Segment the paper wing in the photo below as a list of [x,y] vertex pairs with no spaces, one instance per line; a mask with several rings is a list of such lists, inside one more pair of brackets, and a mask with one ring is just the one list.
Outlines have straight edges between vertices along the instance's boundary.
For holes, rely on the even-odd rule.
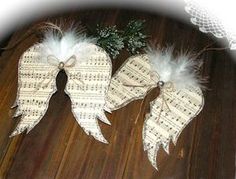
[[111,77],[111,70],[112,70],[110,58],[104,50],[93,44],[87,44],[87,50],[90,52],[87,60],[82,61],[66,71],[68,78],[68,80],[65,91],[71,99],[72,107],[72,111],[79,125],[83,128],[87,135],[92,135],[96,139],[102,142],[107,143],[106,139],[102,136],[101,130],[98,124],[97,118],[106,124],[110,124],[104,113],[105,97],[106,96]]
[[55,81],[58,70],[53,70],[56,68],[41,60],[41,46],[42,45],[38,44],[33,46],[26,51],[24,53],[21,57],[19,61],[18,72],[18,90],[16,100],[13,106],[14,107],[18,106],[14,116],[15,117],[22,115],[20,121],[15,129],[10,136],[14,136],[21,133],[27,129],[27,134],[42,118],[47,110],[49,101],[52,95],[56,90],[56,81]]
[[[164,92],[164,98],[159,97],[150,103],[151,106],[150,113],[146,115],[146,117],[143,128],[143,140],[144,150],[147,151],[148,157],[152,165],[157,169],[157,164],[156,159],[158,151],[161,145],[165,151],[169,154],[169,144],[171,139],[175,145],[180,134],[187,124],[200,112],[204,105],[204,101],[201,89],[197,87],[192,87],[190,88],[186,88],[182,90],[170,92]],[[160,110],[164,110],[161,112]]]
[[152,79],[151,81],[150,73],[151,69],[149,61],[147,55],[138,55],[130,57],[124,63],[112,77],[108,92],[106,99],[106,101],[105,110],[109,112],[116,110],[135,100],[144,98],[147,92],[151,89],[155,87],[156,85]]

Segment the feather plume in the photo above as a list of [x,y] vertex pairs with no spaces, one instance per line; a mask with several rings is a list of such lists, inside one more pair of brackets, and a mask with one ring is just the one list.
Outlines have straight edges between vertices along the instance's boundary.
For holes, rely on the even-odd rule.
[[79,60],[85,60],[93,52],[90,52],[90,45],[91,43],[96,44],[96,39],[87,37],[86,36],[85,34],[81,34],[74,28],[75,29],[70,29],[64,32],[63,34],[52,30],[45,32],[43,42],[42,40],[41,47],[42,45],[41,52],[42,58],[40,59],[46,63],[48,55],[52,55],[59,59],[62,62],[64,62],[73,55],[76,55],[76,59]]
[[[19,63],[18,83],[19,83],[17,98],[14,107],[19,106],[14,117],[22,115],[21,119],[16,128],[11,135],[12,136],[19,134],[25,131],[29,132],[36,125],[40,122],[47,110],[51,96],[57,91],[56,82],[56,77],[60,70],[64,70],[68,78],[65,91],[71,100],[72,110],[74,116],[79,124],[84,130],[86,134],[91,135],[96,139],[107,144],[107,141],[104,137],[98,124],[98,119],[107,124],[110,124],[104,113],[103,109],[105,102],[105,96],[110,82],[111,74],[111,64],[110,59],[106,52],[101,48],[95,45],[95,39],[88,38],[75,28],[71,28],[64,32],[57,26],[55,24],[54,30],[46,31],[44,38],[42,42],[31,47],[21,56]],[[91,81],[91,76],[102,76],[97,80]],[[65,62],[61,69],[60,67],[60,62]],[[95,86],[99,86],[99,90],[95,90]],[[84,64],[82,60],[86,60]]]
[[158,50],[151,50],[147,51],[151,65],[153,71],[157,72],[160,78],[160,81],[167,82],[172,82],[175,86],[176,89],[182,89],[186,87],[192,86],[197,87],[202,87],[202,84],[204,80],[200,77],[199,73],[199,69],[201,65],[201,61],[194,60],[194,59],[189,56],[191,55],[187,53],[183,53],[178,56],[174,58],[173,55],[173,47],[169,47],[164,50],[156,49]]

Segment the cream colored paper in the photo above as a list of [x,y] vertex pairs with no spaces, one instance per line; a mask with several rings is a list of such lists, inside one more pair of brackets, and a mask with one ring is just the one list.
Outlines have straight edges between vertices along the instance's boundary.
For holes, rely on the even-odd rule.
[[[110,111],[110,112],[125,106],[127,104],[135,100],[144,98],[147,92],[156,86],[155,82],[151,79],[150,73],[150,71],[151,73],[149,59],[148,61],[147,55],[136,55],[138,56],[133,56],[127,59],[124,63],[112,77],[108,92],[106,99],[106,101],[105,110]],[[154,85],[149,85],[152,84]]]
[[[179,90],[175,89],[174,85],[171,81],[164,84],[164,85],[160,90],[160,95],[155,100],[150,103],[150,113],[146,115],[143,127],[143,140],[144,150],[148,152],[148,157],[153,166],[157,169],[157,165],[156,158],[158,150],[162,146],[167,153],[169,152],[169,144],[171,140],[176,144],[178,137],[186,125],[200,112],[204,105],[204,101],[201,89],[197,87],[189,87]],[[128,59],[112,78],[106,99],[106,110],[111,111],[118,109],[137,99],[144,98],[148,91],[156,87],[159,81],[159,76],[158,72],[154,72],[151,66],[147,55],[137,55]]]
[[144,150],[147,151],[148,157],[153,166],[157,169],[157,164],[156,159],[159,148],[162,147],[169,154],[169,144],[171,139],[175,145],[178,138],[182,131],[189,122],[200,112],[203,107],[204,103],[202,92],[199,87],[190,87],[181,90],[167,91],[162,92],[163,97],[158,97],[150,103],[151,108],[150,113],[146,115],[144,124],[143,129],[143,140]]
[[[72,111],[77,121],[86,133],[91,135],[98,140],[106,143],[107,141],[103,136],[97,121],[97,118],[106,123],[110,124],[105,115],[103,110],[105,102],[104,98],[107,92],[111,76],[111,63],[110,59],[105,51],[93,44],[90,44],[88,50],[94,52],[88,55],[88,59],[81,61],[78,59],[74,59],[73,64],[65,64],[64,69],[68,77],[65,91],[69,96],[72,102]],[[55,62],[45,61],[41,60],[41,44],[37,44],[27,50],[20,59],[18,73],[18,92],[16,101],[13,107],[18,106],[17,110],[14,116],[22,115],[20,121],[12,134],[12,136],[19,134],[27,129],[28,133],[43,117],[47,110],[50,98],[56,90],[56,77],[60,69],[58,68],[59,64],[55,64]]]

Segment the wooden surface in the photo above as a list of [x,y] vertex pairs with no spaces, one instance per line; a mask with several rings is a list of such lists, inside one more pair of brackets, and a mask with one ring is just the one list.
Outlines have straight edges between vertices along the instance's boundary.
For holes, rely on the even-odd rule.
[[[10,108],[16,96],[17,84],[17,66],[20,55],[29,47],[39,39],[33,35],[24,40],[13,49],[2,53],[0,59],[0,178],[19,179],[50,179],[54,178],[61,179],[138,179],[152,179],[156,178],[165,179],[233,179],[235,175],[235,148],[236,138],[235,134],[236,100],[236,68],[232,57],[225,51],[212,51],[206,52],[201,56],[204,60],[202,74],[209,77],[209,90],[205,91],[205,107],[198,117],[193,120],[185,129],[181,135],[175,148],[171,143],[170,156],[161,149],[158,155],[159,172],[157,172],[151,165],[143,149],[141,133],[145,114],[149,109],[149,103],[158,93],[154,90],[146,96],[137,123],[135,121],[141,101],[135,101],[116,111],[111,115],[107,115],[113,126],[108,126],[100,123],[103,133],[110,143],[106,145],[101,143],[86,135],[76,122],[71,113],[70,100],[63,90],[66,82],[66,75],[61,72],[57,78],[58,92],[51,98],[49,108],[44,118],[28,135],[24,134],[12,138],[8,137],[19,119],[11,119],[14,111]],[[146,32],[150,35],[151,41],[162,46],[174,44],[177,52],[181,50],[191,50],[198,52],[213,40],[200,32],[194,27],[164,16],[135,11],[112,9],[101,9],[99,10],[88,10],[67,13],[50,18],[56,20],[66,18],[66,23],[70,20],[79,21],[86,25],[93,25],[97,23],[108,24],[115,24],[122,29],[130,19],[146,19]],[[30,23],[22,29],[17,29],[9,41],[9,46],[22,36],[34,23]],[[113,63],[113,72],[122,64],[129,54],[124,50]]]

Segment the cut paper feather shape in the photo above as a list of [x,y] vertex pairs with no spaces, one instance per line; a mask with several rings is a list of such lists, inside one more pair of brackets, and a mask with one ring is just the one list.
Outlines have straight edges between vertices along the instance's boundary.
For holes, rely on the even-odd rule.
[[156,159],[158,150],[162,146],[165,151],[169,154],[169,144],[171,139],[175,145],[180,134],[187,124],[202,110],[204,103],[203,95],[201,89],[201,84],[203,81],[200,77],[197,70],[199,67],[200,63],[190,58],[190,55],[184,54],[174,58],[172,47],[165,50],[154,50],[150,51],[145,55],[139,55],[134,57],[130,57],[112,78],[106,99],[106,110],[111,111],[116,110],[134,100],[144,98],[147,92],[155,87],[159,87],[160,93],[156,99],[150,103],[150,113],[146,114],[143,129],[143,140],[144,150],[147,151],[148,158],[153,166],[157,169],[157,163]]
[[151,68],[148,57],[147,55],[137,55],[129,58],[123,64],[112,77],[107,96],[106,97],[106,101],[105,110],[109,112],[116,110],[122,107],[135,100],[144,98],[148,91],[157,86],[151,78],[150,71],[151,73]]
[[149,52],[149,58],[152,69],[157,78],[156,82],[160,89],[160,95],[155,100],[150,103],[150,113],[145,116],[145,120],[143,128],[143,140],[144,150],[147,151],[148,157],[154,167],[157,169],[157,164],[156,159],[158,151],[161,145],[165,151],[169,154],[169,146],[171,139],[175,145],[178,138],[184,128],[202,109],[204,105],[204,98],[201,89],[201,85],[203,81],[200,77],[197,70],[199,66],[199,63],[191,59],[189,55],[181,55],[173,59],[172,53],[172,49],[168,49],[164,51]]
[[107,53],[95,44],[95,40],[87,38],[83,35],[78,34],[77,31],[72,29],[64,32],[63,34],[56,33],[55,31],[47,31],[42,42],[34,45],[24,52],[19,61],[18,74],[18,89],[17,98],[13,107],[17,107],[14,117],[21,116],[21,119],[16,128],[10,136],[14,136],[21,133],[26,130],[29,132],[34,126],[38,124],[45,114],[47,110],[50,98],[57,91],[56,84],[56,77],[60,70],[64,70],[68,78],[68,79],[65,89],[65,93],[71,98],[72,111],[76,120],[88,135],[92,135],[96,139],[102,142],[107,143],[107,142],[102,133],[97,120],[98,119],[107,124],[110,124],[104,113],[105,98],[111,78],[111,62]]

